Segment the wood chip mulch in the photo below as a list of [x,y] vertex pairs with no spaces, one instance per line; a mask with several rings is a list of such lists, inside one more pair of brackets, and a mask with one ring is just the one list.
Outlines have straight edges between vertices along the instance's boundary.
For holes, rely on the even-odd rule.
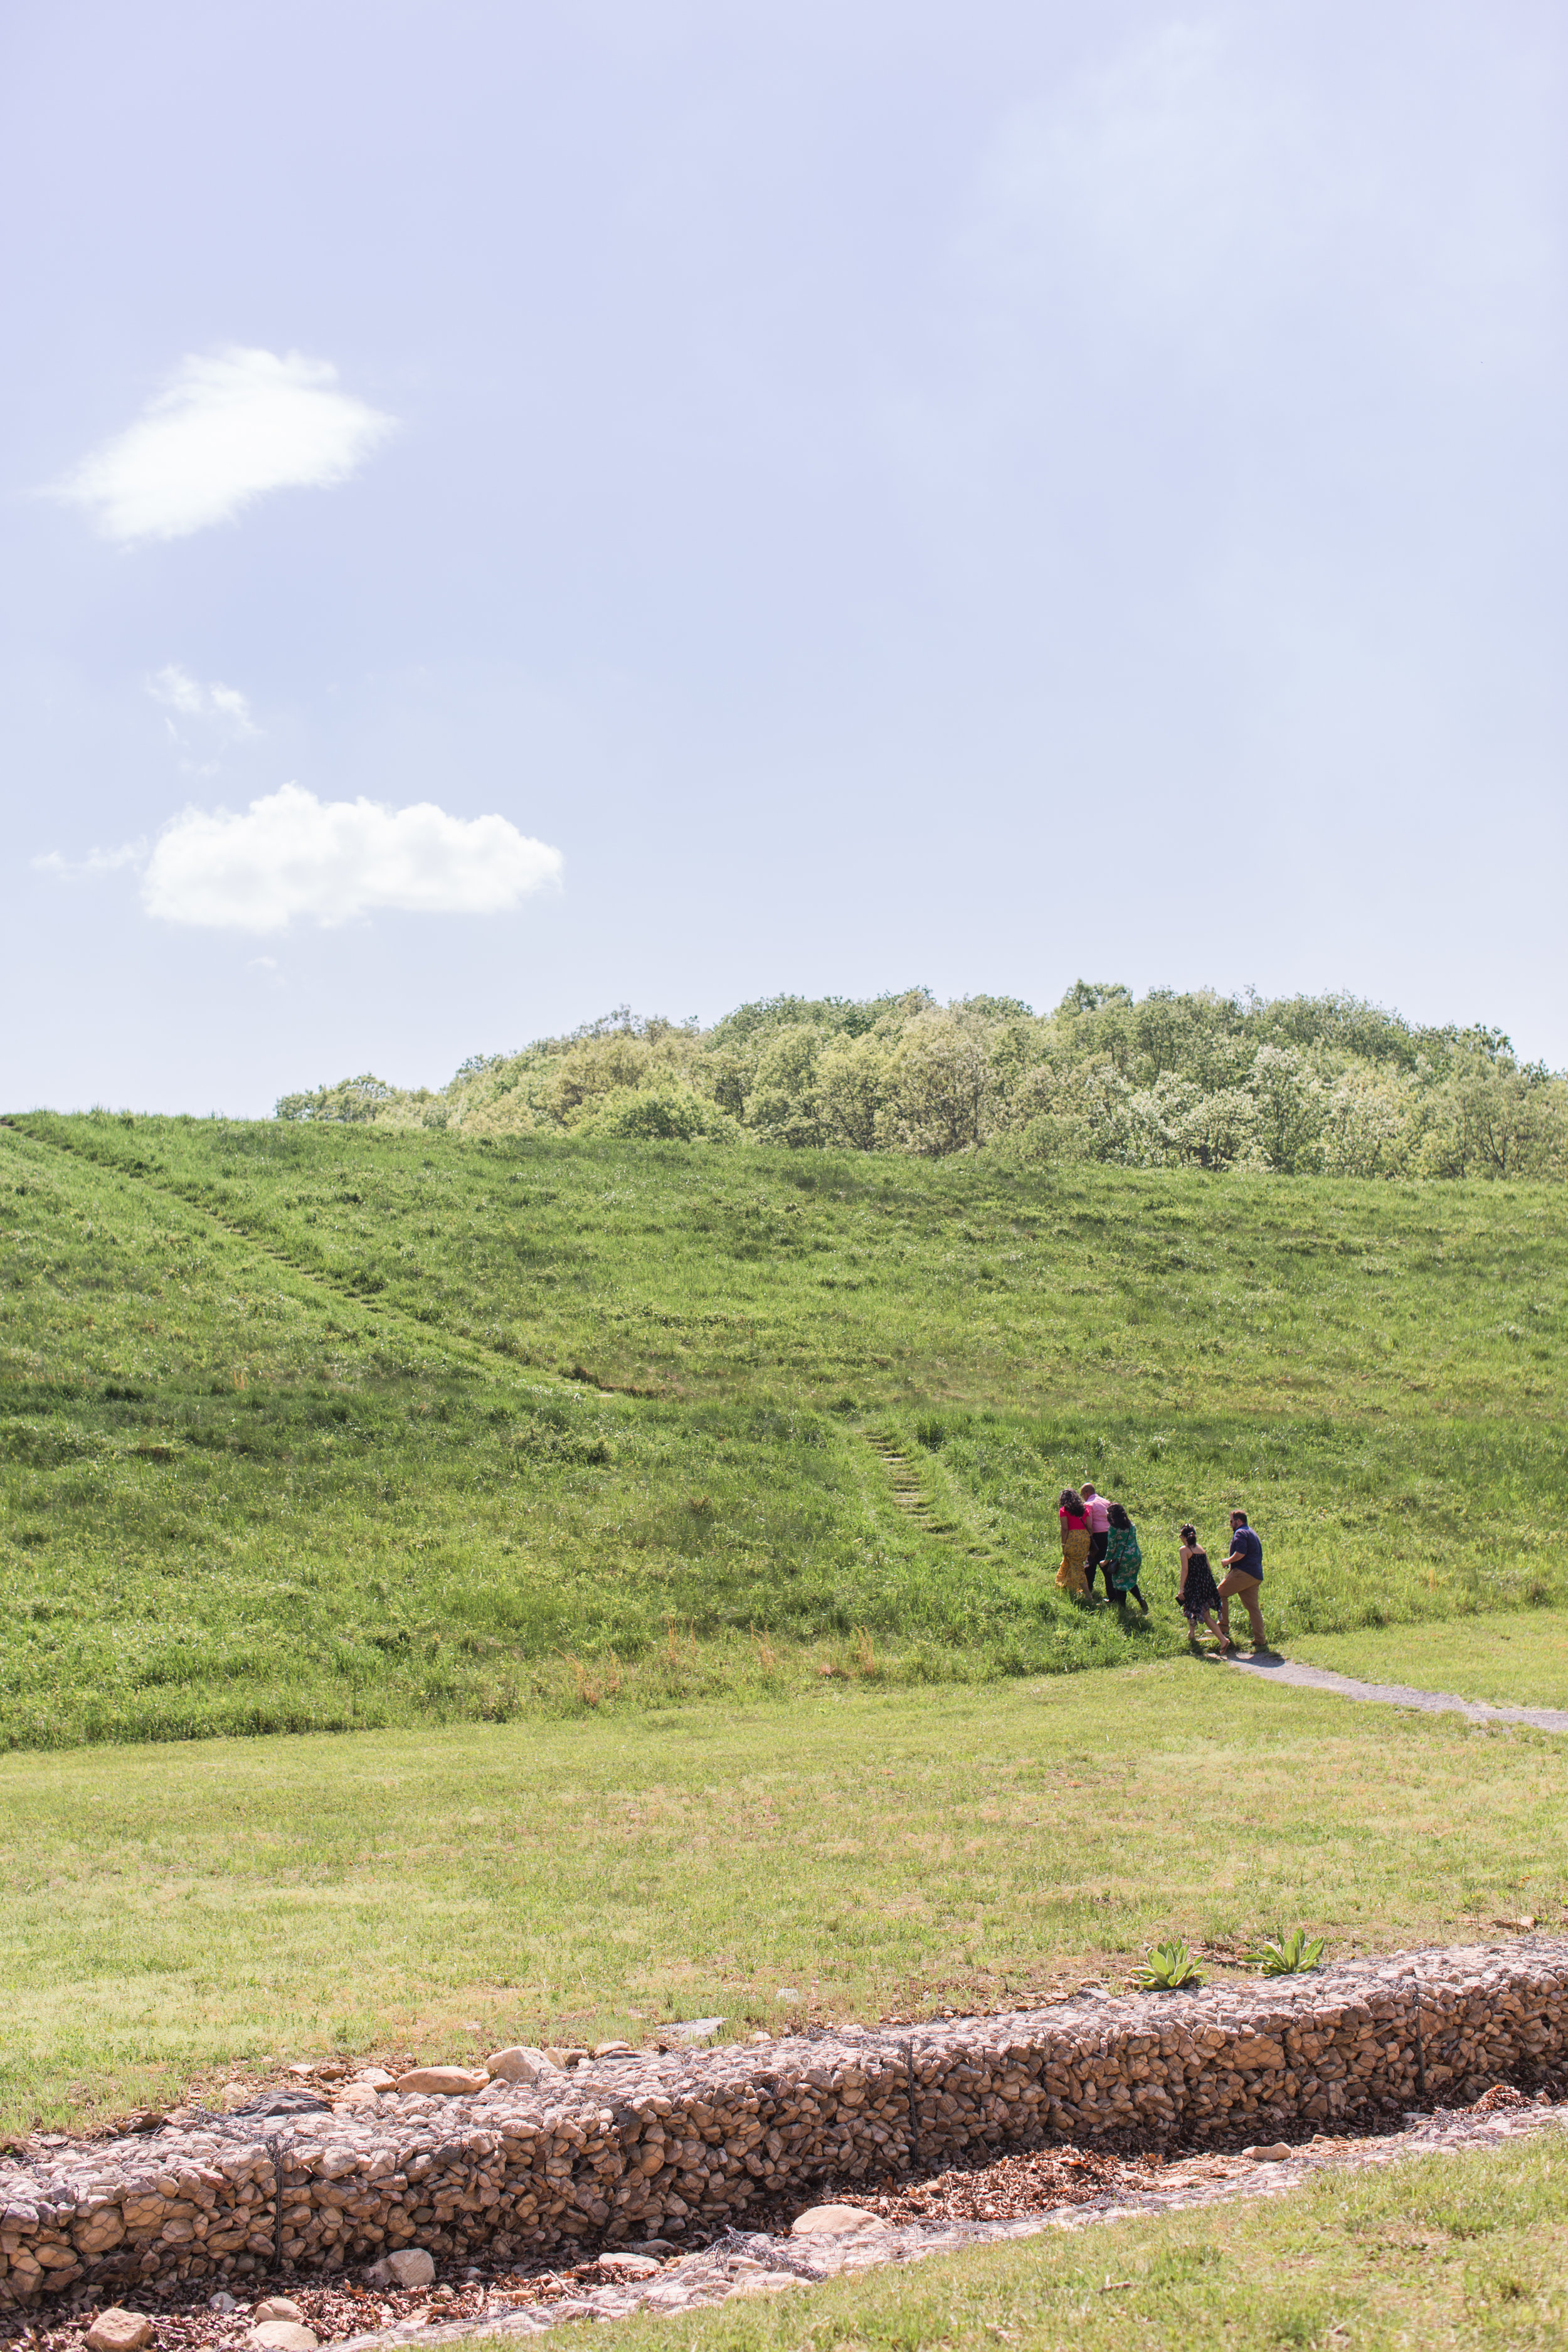
[[1096,2151],[1053,2147],[1005,2156],[978,2168],[952,2168],[908,2187],[870,2198],[859,2194],[852,2199],[893,2224],[939,2221],[1005,2221],[1065,2205],[1080,2204],[1111,2194],[1152,2188],[1165,2159],[1156,2156],[1128,2158]]

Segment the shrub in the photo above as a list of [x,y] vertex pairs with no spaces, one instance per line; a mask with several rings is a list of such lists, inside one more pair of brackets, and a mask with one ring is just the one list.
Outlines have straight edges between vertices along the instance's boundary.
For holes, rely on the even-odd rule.
[[731,1141],[741,1138],[734,1122],[714,1104],[683,1083],[668,1081],[644,1088],[619,1088],[606,1095],[595,1111],[574,1125],[576,1133],[637,1140]]

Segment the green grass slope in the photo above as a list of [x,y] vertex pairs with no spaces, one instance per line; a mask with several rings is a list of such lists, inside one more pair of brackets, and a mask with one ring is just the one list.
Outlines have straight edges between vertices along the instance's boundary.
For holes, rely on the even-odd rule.
[[[1268,1614],[1279,1635],[1500,1609],[1568,1595],[1568,1435],[1562,1412],[1568,1198],[1559,1187],[1415,1186],[1100,1170],[1051,1171],[762,1150],[35,1114],[0,1127],[0,1738],[24,1746],[492,1717],[715,1691],[781,1691],[823,1672],[922,1680],[1057,1670],[1179,1647],[1171,1530],[1191,1513],[1214,1543],[1230,1501],[1244,1499],[1268,1541]],[[1087,1473],[1127,1501],[1142,1530],[1154,1617],[1127,1629],[1055,1593],[1055,1492]]]

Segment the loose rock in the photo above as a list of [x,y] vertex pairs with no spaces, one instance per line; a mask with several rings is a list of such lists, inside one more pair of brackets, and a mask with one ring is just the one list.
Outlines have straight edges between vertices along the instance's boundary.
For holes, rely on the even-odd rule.
[[90,2352],[138,2352],[152,2342],[153,2332],[153,2323],[146,2315],[117,2306],[111,2306],[100,2313],[88,2330],[86,2341]]
[[844,2204],[830,2203],[811,2208],[795,2218],[790,2228],[793,2236],[820,2236],[839,2237],[882,2230],[887,2226],[875,2215],[859,2207]]
[[318,2352],[319,2339],[311,2328],[299,2323],[281,2320],[264,2321],[252,2328],[250,2340],[253,2346],[265,2348],[265,2352]]
[[431,2255],[423,2248],[408,2248],[396,2252],[376,2263],[366,2274],[371,2284],[412,2289],[432,2284],[435,2277],[435,2265]]
[[486,2087],[490,2078],[488,2073],[455,2067],[433,2066],[415,2069],[397,2078],[396,2088],[400,2095],[419,2094],[439,2096],[460,2097],[475,2095]]
[[512,2083],[532,2084],[550,2063],[542,2050],[528,2045],[514,2045],[492,2053],[485,2063],[491,2079]]

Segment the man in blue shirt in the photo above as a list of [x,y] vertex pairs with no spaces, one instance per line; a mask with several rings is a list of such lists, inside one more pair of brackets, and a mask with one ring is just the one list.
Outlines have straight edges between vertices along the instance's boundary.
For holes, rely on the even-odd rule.
[[1229,1601],[1232,1596],[1239,1597],[1247,1613],[1255,1651],[1267,1652],[1268,1646],[1258,1600],[1263,1573],[1263,1553],[1260,1538],[1248,1524],[1245,1510],[1234,1510],[1230,1516],[1232,1530],[1231,1550],[1223,1564],[1226,1571],[1217,1589],[1220,1596],[1219,1620],[1223,1646],[1234,1649],[1229,1628]]

